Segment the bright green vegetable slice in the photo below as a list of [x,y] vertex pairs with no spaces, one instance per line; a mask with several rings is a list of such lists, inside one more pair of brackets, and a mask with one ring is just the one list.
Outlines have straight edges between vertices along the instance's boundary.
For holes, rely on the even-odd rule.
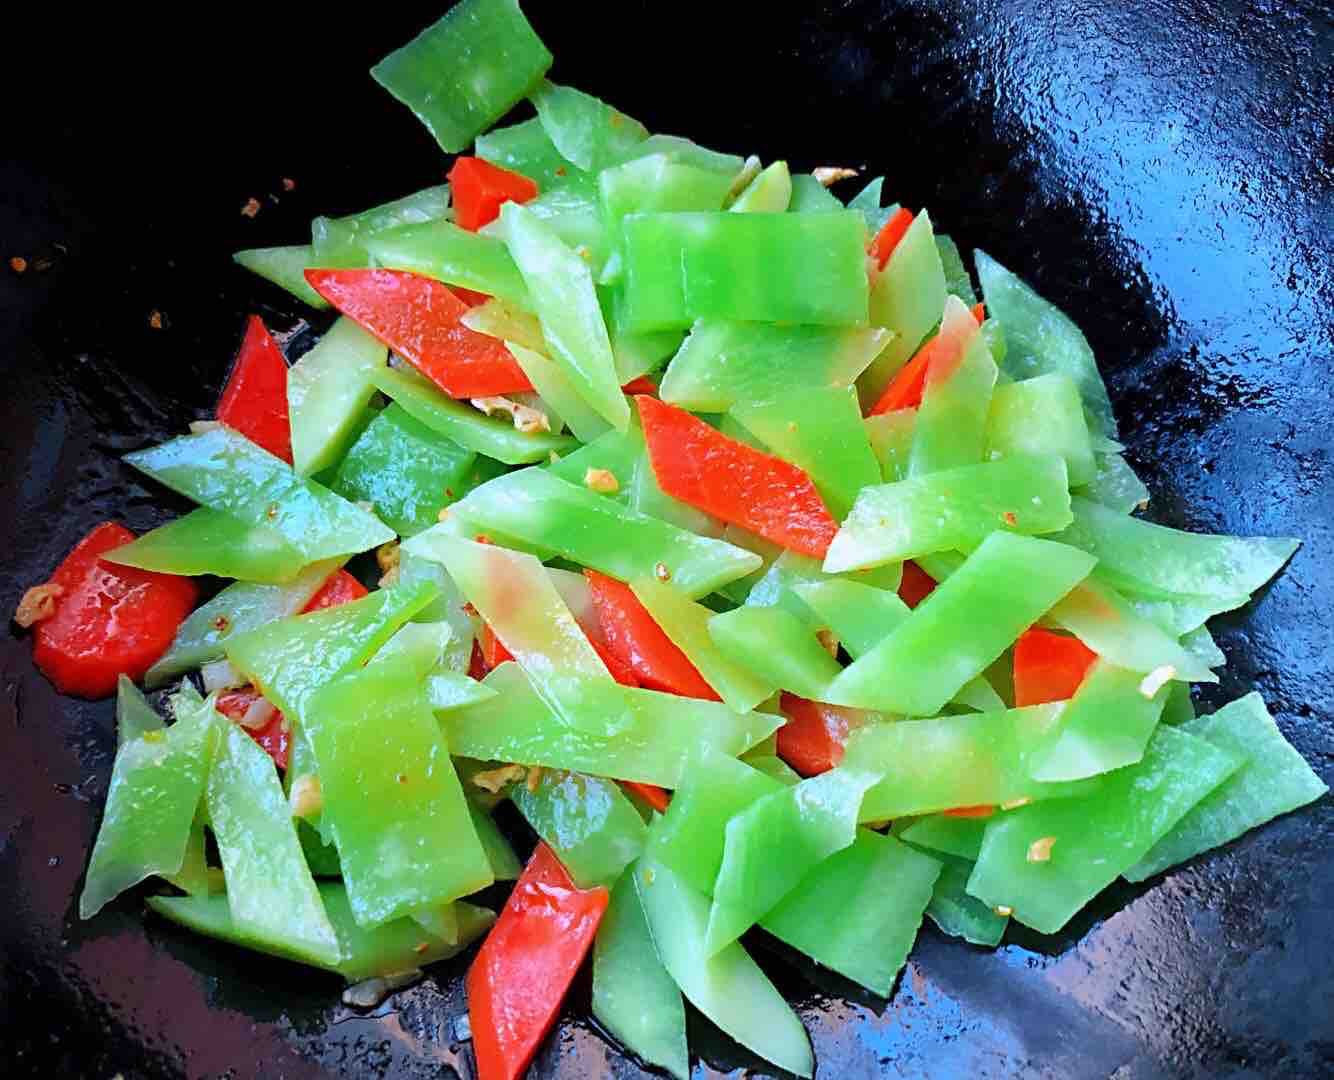
[[415,225],[447,218],[450,214],[450,186],[445,184],[428,188],[363,212],[336,219],[323,216],[315,218],[312,224],[312,245],[314,265],[321,267],[367,267],[372,264],[368,244],[375,236],[402,226]]
[[439,727],[423,694],[418,670],[408,657],[396,657],[346,674],[310,695],[301,718],[315,754],[323,797],[323,817],[336,843],[353,916],[360,925],[378,925],[421,908],[454,900],[491,884],[490,865],[473,830],[461,787]]
[[[826,621],[817,617],[795,590],[798,585],[826,582],[833,579],[821,569],[821,562],[790,551],[782,551],[745,598],[746,605],[752,607],[777,606],[798,617],[814,631],[827,625]],[[871,587],[891,591],[897,590],[901,580],[901,565],[888,564],[868,571],[859,571],[852,580]]]
[[827,573],[840,573],[948,550],[971,550],[993,531],[1009,530],[1028,535],[1058,532],[1072,522],[1065,461],[1058,455],[1016,456],[912,476],[897,483],[864,487],[829,548],[823,565]]
[[631,156],[638,157],[656,154],[665,154],[675,161],[726,175],[734,184],[745,174],[747,161],[738,155],[712,150],[683,137],[663,134],[651,134],[647,139],[633,146]]
[[276,585],[238,581],[225,588],[212,599],[194,611],[181,625],[169,649],[147,672],[144,679],[146,687],[156,687],[181,674],[224,656],[226,642],[232,637],[301,611],[331,574],[338,568],[337,560],[310,565],[288,584]]
[[560,154],[585,172],[596,173],[629,157],[648,136],[648,131],[643,125],[589,94],[544,80],[530,96],[544,130]]
[[1193,807],[1133,865],[1122,873],[1129,881],[1141,881],[1198,854],[1225,843],[1274,818],[1317,799],[1328,790],[1297,751],[1288,743],[1268,712],[1260,695],[1254,692],[1225,706],[1213,714],[1183,723],[1177,730],[1205,740],[1211,745],[1242,760],[1240,768]]
[[[544,469],[528,469],[508,474],[481,486],[451,508],[451,517],[487,534],[498,533],[545,553],[556,554],[624,581],[641,576],[662,576],[661,565],[671,583],[696,598],[754,570],[761,564],[757,556],[722,541],[697,536],[623,506],[582,486],[568,483]],[[408,549],[430,556],[434,529],[410,540]]]
[[789,207],[793,191],[792,178],[786,162],[777,160],[757,174],[727,208],[732,212],[758,213],[765,212],[785,212]]
[[[864,220],[855,210],[816,214],[636,213],[624,219],[627,321],[631,329],[645,330],[687,327],[697,318],[842,325],[865,324],[867,313]],[[807,287],[810,281],[822,282],[818,290]]]
[[311,245],[295,245],[244,250],[234,253],[233,258],[237,264],[284,289],[298,299],[314,308],[322,310],[329,308],[329,303],[315,291],[304,276],[304,270],[317,266]]
[[977,250],[974,257],[989,316],[997,320],[1005,329],[1007,348],[1003,368],[1016,382],[1053,372],[1068,375],[1078,386],[1092,433],[1114,439],[1117,432],[1111,405],[1093,353],[1081,331],[1064,313],[1038,295],[1029,286],[983,251]]
[[[715,884],[705,943],[706,954],[713,955],[731,943],[793,891],[807,874],[829,857],[853,843],[863,794],[879,779],[875,774],[840,767],[767,795],[727,821],[723,857]],[[776,843],[782,855],[775,859]]]
[[825,700],[831,684],[841,672],[838,662],[828,653],[807,624],[790,612],[779,607],[744,606],[712,617],[708,624],[709,634],[715,644],[728,659],[754,673],[759,679],[810,699]]
[[837,579],[828,581],[794,585],[793,590],[834,634],[854,660],[869,652],[909,615],[910,610],[894,592],[846,579]]
[[1095,564],[1092,557],[1066,545],[995,531],[890,634],[871,651],[843,670],[829,687],[828,702],[918,716],[932,716],[971,679],[980,674],[1034,622],[1085,577]]
[[452,285],[470,289],[504,300],[524,310],[531,308],[532,299],[517,266],[503,242],[495,237],[463,229],[446,220],[404,226],[379,234],[368,241],[367,248],[379,266],[422,274]]
[[843,210],[843,204],[811,173],[799,173],[791,176],[791,195],[788,211],[792,213],[812,214],[833,212]]
[[1045,784],[1031,779],[1030,763],[1059,733],[1061,705],[1052,704],[988,713],[972,713],[867,725],[850,735],[844,759],[845,767],[879,774],[884,778],[867,792],[861,811],[862,821],[877,821],[968,806],[999,805],[1021,799],[1061,798],[1097,790],[1096,780],[1070,784]]
[[609,430],[609,424],[588,405],[564,368],[549,357],[544,343],[543,350],[533,350],[516,341],[506,341],[506,346],[529,379],[545,405],[554,410],[573,434],[585,443],[595,440]]
[[866,219],[868,236],[874,237],[892,214],[880,205],[883,195],[884,177],[875,177],[867,183],[863,189],[847,203],[847,208],[861,211]]
[[1094,453],[1096,473],[1091,481],[1079,489],[1077,493],[1128,515],[1135,509],[1147,506],[1150,494],[1147,488],[1139,479],[1121,453]]
[[778,686],[728,658],[713,640],[709,632],[708,623],[714,612],[691,599],[676,586],[648,577],[637,577],[629,583],[634,593],[669,639],[682,651],[709,685],[731,708],[740,713],[748,712],[773,696]]
[[[452,752],[482,759],[573,770],[619,779],[649,783],[673,789],[680,785],[691,751],[705,744],[731,756],[742,753],[782,725],[781,717],[756,712],[738,714],[722,703],[683,698],[648,690],[620,686],[607,680],[567,683],[564,701],[567,710],[581,710],[583,721],[577,729],[559,722],[533,689],[517,665],[503,664],[487,676],[483,684],[498,692],[497,698],[440,715]],[[599,718],[604,725],[600,731],[593,729]]]
[[522,867],[511,845],[487,811],[468,795],[467,802],[472,825],[490,866],[495,881],[516,881],[522,871]]
[[1173,636],[1156,623],[1143,617],[1112,587],[1099,579],[1099,569],[1050,610],[1047,620],[1079,637],[1092,651],[1112,662],[1135,671],[1148,672],[1167,665],[1172,668],[1174,678],[1192,681],[1217,681],[1217,677],[1202,663],[1185,650]]
[[511,465],[545,461],[552,452],[562,452],[578,445],[573,438],[542,432],[520,432],[509,422],[490,417],[467,405],[454,401],[425,379],[412,374],[387,368],[376,373],[375,385],[421,423],[464,448]]
[[143,710],[152,711],[142,697],[137,701],[130,697],[119,711],[129,719],[132,704],[138,707],[140,735],[126,737],[118,746],[106,803],[79,904],[80,918],[89,919],[119,893],[152,875],[171,877],[182,870],[220,726],[211,699],[189,710],[169,728],[151,728]]
[[889,331],[876,327],[838,328],[818,326],[782,326],[703,319],[696,322],[690,334],[671,361],[660,387],[660,399],[694,411],[722,412],[739,403],[770,398],[777,389],[820,389],[852,385],[892,337]]
[[1057,454],[1065,459],[1070,487],[1079,487],[1093,481],[1096,474],[1095,462],[1078,387],[1070,377],[1060,372],[998,385],[993,392],[986,432],[987,457],[995,459],[1019,455]]
[[436,589],[429,581],[379,590],[361,599],[332,608],[279,620],[229,640],[226,654],[234,666],[252,680],[266,698],[288,716],[301,719],[307,699],[315,690],[367,662],[406,621],[436,598]]
[[924,210],[915,218],[871,287],[869,312],[871,325],[889,328],[895,336],[857,382],[862,402],[868,407],[878,400],[889,382],[940,320],[946,299],[945,282],[939,253],[935,243],[929,214]]
[[439,435],[395,403],[382,410],[358,438],[342,460],[331,487],[350,502],[371,502],[378,517],[402,536],[412,536],[437,523],[440,510],[466,491],[467,478],[475,463],[475,453]]
[[915,939],[941,867],[940,862],[894,839],[864,829],[858,830],[854,842],[817,866],[760,923],[765,929],[806,955],[883,997],[888,997]]
[[1043,933],[1056,933],[1081,907],[1122,873],[1136,864],[1191,808],[1233,774],[1242,763],[1239,758],[1181,730],[1161,725],[1152,737],[1141,762],[1106,775],[1096,798],[1042,801],[996,817],[987,826],[980,855],[969,881],[967,891],[989,905],[1009,907],[1017,920]]
[[963,357],[951,371],[934,357],[928,369],[921,404],[918,408],[909,463],[909,474],[916,475],[976,463],[982,460],[991,400],[997,377],[997,367],[972,315],[957,297],[946,298],[939,337],[957,341]]
[[532,90],[552,64],[553,59],[522,13],[516,0],[464,0],[406,44],[372,67],[371,76],[418,117],[446,152],[458,153]]
[[101,556],[105,560],[146,570],[187,575],[207,574],[269,584],[293,582],[310,560],[275,528],[261,524],[251,525],[228,514],[204,506]]
[[936,856],[943,865],[925,914],[946,934],[962,938],[972,944],[993,947],[999,944],[1009,923],[1009,916],[997,914],[995,910],[967,893],[966,886],[972,871],[973,862],[942,854]]
[[626,431],[609,430],[594,440],[550,462],[546,470],[573,486],[584,486],[588,469],[601,469],[611,472],[617,481],[617,491],[602,496],[623,503],[628,503],[638,465],[644,453],[644,441],[637,417],[633,415]]
[[730,412],[776,455],[806,471],[833,516],[840,521],[847,516],[863,487],[880,483],[881,471],[866,433],[855,388],[822,387],[783,388],[762,401],[738,402]]
[[945,853],[971,862],[976,860],[980,850],[987,818],[961,817],[939,814],[934,814],[916,819],[898,834],[900,839],[917,847]]
[[302,356],[289,372],[287,389],[294,467],[298,475],[307,476],[334,466],[342,459],[355,435],[357,424],[374,392],[373,372],[386,365],[388,348],[353,321],[342,316],[309,352]]
[[1032,778],[1046,782],[1075,780],[1107,772],[1139,761],[1158,722],[1170,689],[1168,683],[1158,687],[1150,697],[1142,691],[1143,675],[1100,659],[1091,667],[1062,714],[1059,734],[1052,746],[1037,755],[1030,767]]
[[585,889],[601,885],[611,888],[644,848],[648,827],[618,784],[602,778],[573,772],[544,770],[531,789],[527,784],[515,784],[510,790],[510,798],[539,837],[548,843],[571,875],[577,887]]
[[118,750],[128,742],[138,739],[150,732],[161,732],[165,727],[164,720],[151,705],[143,694],[128,677],[123,674],[118,677],[117,684],[116,731]]
[[214,510],[228,514],[249,525],[266,525],[277,531],[310,562],[364,551],[394,538],[394,533],[370,514],[313,481],[299,477],[286,464],[231,429],[220,427],[198,434],[179,437],[155,447],[126,455],[126,461],[174,490]]
[[208,897],[149,897],[148,904],[156,913],[193,931],[260,952],[320,967],[342,975],[350,984],[377,976],[399,974],[455,956],[484,934],[496,920],[493,912],[462,902],[456,903],[457,941],[451,944],[428,933],[413,919],[403,918],[370,928],[360,926],[354,921],[344,886],[335,882],[320,882],[316,888],[337,940],[338,957],[331,961],[308,956],[302,950],[290,948],[280,939],[255,934],[235,923],[225,894]]
[[561,367],[570,384],[588,406],[617,430],[624,430],[629,423],[629,407],[620,388],[610,342],[588,264],[573,251],[541,219],[516,202],[506,202],[502,208],[500,219],[506,234],[508,247],[527,285],[554,363]]
[[269,948],[283,948],[290,956],[325,967],[338,965],[342,950],[309,871],[273,761],[239,726],[223,724],[207,785],[208,816],[222,862],[232,923],[238,933]]
[[949,236],[941,234],[934,238],[940,257],[945,279],[946,293],[956,296],[970,308],[974,307],[978,301],[969,273],[957,245]]
[[1279,570],[1301,544],[1293,538],[1245,538],[1184,532],[1131,517],[1089,500],[1077,496],[1071,500],[1075,522],[1057,538],[1097,556],[1100,576],[1112,583],[1149,596],[1196,595],[1227,597],[1253,593]]
[[435,561],[418,557],[400,548],[398,586],[406,590],[428,583],[436,589],[435,599],[412,615],[413,622],[449,622],[452,631],[445,655],[445,667],[454,672],[466,672],[469,666],[473,643],[479,622],[476,616],[465,609],[466,602],[458,589],[441,564]]
[[659,956],[686,998],[725,1033],[759,1056],[801,1077],[811,1077],[814,1065],[809,1040],[799,1019],[743,948],[734,942],[710,957],[704,948],[710,910],[708,898],[686,885],[667,867],[643,858],[633,877]]
[[868,417],[864,421],[871,446],[880,464],[884,482],[893,483],[907,478],[916,421],[916,409],[903,409]]
[[531,179],[544,191],[568,182],[573,175],[582,171],[560,154],[538,118],[534,117],[516,124],[496,129],[477,136],[473,150],[477,157]]
[[708,748],[700,748],[693,756],[665,814],[656,820],[650,829],[646,851],[649,857],[671,868],[692,890],[711,896],[723,861],[726,823],[762,798],[782,790],[783,784],[746,763]]
[[689,1066],[685,1014],[680,991],[660,960],[634,880],[637,865],[630,865],[612,890],[610,901],[594,940],[592,1006],[594,1016],[615,1038],[647,1064],[661,1068],[679,1080],[688,1080]]

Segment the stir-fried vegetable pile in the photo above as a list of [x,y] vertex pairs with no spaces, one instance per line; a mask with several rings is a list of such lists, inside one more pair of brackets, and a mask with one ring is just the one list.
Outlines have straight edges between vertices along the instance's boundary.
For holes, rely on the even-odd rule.
[[[994,946],[1011,919],[1052,934],[1117,877],[1140,881],[1318,797],[1326,788],[1284,739],[1256,693],[1196,719],[1189,691],[1224,663],[1205,621],[1244,604],[1292,556],[1298,541],[1185,534],[1133,516],[1148,494],[1127,465],[1093,353],[1074,324],[984,252],[974,256],[982,303],[959,251],[926,214],[882,204],[879,178],[844,206],[821,182],[847,170],[800,175],[659,134],[592,97],[544,78],[552,60],[513,0],[465,0],[371,73],[456,157],[446,183],[350,217],[315,219],[309,246],[239,252],[237,261],[338,319],[291,367],[259,319],[252,319],[214,421],[125,460],[199,508],[143,536],[100,525],[22,605],[37,663],[63,691],[101,697],[119,685],[119,751],[79,910],[84,918],[150,875],[184,893],[151,897],[153,911],[202,933],[387,987],[484,937],[467,977],[471,1030],[482,1080],[522,1074],[590,950],[595,1017],[632,1052],[678,1077],[688,1073],[684,999],[751,1052],[803,1077],[814,1068],[806,1031],[743,944],[755,926],[879,995],[889,995],[925,914],[948,934]],[[541,840],[524,868],[491,815],[508,800]],[[499,916],[475,902],[480,889],[518,879]],[[131,680],[171,691],[167,724]],[[192,576],[236,579],[200,607]],[[537,116],[487,132],[524,98]]]

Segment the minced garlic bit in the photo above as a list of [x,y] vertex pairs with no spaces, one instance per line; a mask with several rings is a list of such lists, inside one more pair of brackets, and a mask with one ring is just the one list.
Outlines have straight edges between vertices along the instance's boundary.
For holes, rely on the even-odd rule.
[[262,206],[257,198],[251,197],[247,201],[239,213],[251,219],[255,218]]
[[225,425],[216,420],[196,420],[189,423],[189,429],[190,433],[196,435],[219,429]]
[[833,658],[837,658],[839,646],[839,640],[831,628],[820,628],[816,633],[816,637],[820,644]]
[[827,188],[840,180],[853,178],[859,175],[858,171],[852,168],[823,166],[812,169],[812,175],[821,185]]
[[615,494],[619,489],[619,484],[617,478],[610,470],[590,467],[586,471],[583,484],[591,490],[601,494]]
[[49,582],[28,589],[20,600],[14,616],[14,621],[22,628],[27,629],[36,623],[51,617],[56,611],[56,599],[64,594],[64,587]]
[[1026,855],[1027,861],[1031,863],[1050,861],[1052,849],[1057,839],[1053,836],[1044,836],[1033,841],[1028,847]]
[[653,883],[655,875],[653,869],[650,867],[646,867],[643,872],[643,879],[646,885],[650,885]]
[[236,722],[242,727],[250,731],[257,731],[267,726],[277,712],[276,707],[261,697],[255,699],[247,708],[245,712]]
[[1031,797],[1024,796],[1001,803],[1001,810],[1008,811],[1026,806],[1033,801]]
[[378,1007],[393,992],[418,981],[424,974],[421,970],[415,968],[405,972],[373,977],[353,985],[344,990],[342,997],[343,1004],[353,1008],[370,1009]]
[[378,547],[375,554],[377,563],[384,574],[400,566],[400,545],[398,540],[392,540]]
[[474,785],[492,794],[497,794],[511,783],[524,779],[527,771],[522,765],[510,764],[475,774],[471,780]]
[[1139,685],[1139,692],[1147,699],[1152,699],[1163,686],[1174,679],[1177,671],[1173,665],[1163,665],[1148,673]]
[[27,270],[28,266],[27,260],[20,256],[12,256],[9,260],[9,265],[12,271],[16,273],[21,274]]
[[1006,905],[998,905],[992,909],[995,914],[1001,917],[1010,917],[1013,913],[1013,908]]
[[502,396],[490,396],[470,399],[473,407],[489,416],[507,413],[512,418],[515,429],[528,435],[538,431],[551,432],[551,425],[549,417],[539,410]]
[[150,327],[155,330],[160,330],[164,328],[165,322],[164,317],[161,312],[155,310],[150,313],[149,322]]
[[318,776],[314,774],[302,774],[293,780],[289,796],[289,804],[292,816],[299,818],[308,818],[322,811],[322,792]]
[[438,511],[437,518],[438,522],[444,522],[449,516],[449,507],[443,507]]
[[534,766],[528,769],[525,781],[525,786],[530,793],[536,793],[541,783],[545,771],[543,767],[539,766]]
[[1010,527],[1017,527],[1017,515],[1012,511],[1005,511],[1002,515],[1003,522]]
[[740,195],[750,184],[762,169],[761,159],[756,155],[751,154],[747,157],[741,169],[733,180],[728,193],[729,199]]
[[671,580],[671,572],[664,562],[655,563],[654,574],[657,579],[665,583]]

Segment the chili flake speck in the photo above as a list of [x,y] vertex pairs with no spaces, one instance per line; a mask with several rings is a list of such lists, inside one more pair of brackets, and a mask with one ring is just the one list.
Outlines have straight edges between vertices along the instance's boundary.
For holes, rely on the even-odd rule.
[[21,274],[27,270],[28,266],[27,260],[20,256],[14,256],[9,259],[10,268],[13,272]]
[[165,322],[163,315],[159,311],[155,310],[150,313],[149,322],[150,327],[155,330],[160,330],[164,328]]
[[220,633],[225,633],[230,627],[230,620],[224,615],[218,615],[212,622],[212,627]]
[[261,208],[261,204],[257,198],[250,197],[239,213],[251,219],[255,218]]
[[1011,527],[1017,527],[1017,517],[1013,511],[1005,511],[1002,515],[1005,524]]
[[293,179],[284,177],[281,182],[282,186],[285,191],[290,192],[294,190],[296,186],[296,183]]

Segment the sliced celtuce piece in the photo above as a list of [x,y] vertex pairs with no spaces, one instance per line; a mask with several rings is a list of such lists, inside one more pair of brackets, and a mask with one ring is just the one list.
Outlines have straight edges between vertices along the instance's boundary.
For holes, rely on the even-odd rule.
[[[478,532],[510,538],[544,554],[556,554],[623,581],[646,575],[668,580],[692,597],[702,596],[760,567],[760,557],[719,540],[704,538],[622,506],[584,486],[568,483],[544,469],[528,469],[502,476],[473,490],[465,499],[451,507],[450,516]],[[436,529],[413,538],[406,548],[429,557]]]
[[947,297],[939,334],[932,340],[921,404],[918,409],[909,464],[910,476],[981,462],[991,399],[997,376],[997,367],[972,315],[957,297]]
[[329,308],[329,303],[315,291],[304,276],[305,270],[317,266],[311,245],[288,246],[250,249],[237,252],[232,256],[236,263],[282,288],[311,307],[322,310]]
[[312,224],[313,265],[322,268],[363,268],[372,265],[367,243],[377,235],[401,227],[449,218],[451,190],[447,183],[425,189],[362,212],[335,219],[323,216],[315,218]]
[[520,272],[504,243],[495,237],[465,230],[445,220],[404,226],[381,233],[368,241],[367,248],[379,267],[422,274],[450,285],[484,293],[526,311],[531,307],[532,299]]
[[280,584],[293,582],[309,561],[303,553],[287,541],[279,530],[268,525],[250,524],[221,511],[201,507],[101,556],[105,561],[166,573],[189,575],[209,574],[250,582]]
[[708,898],[689,887],[667,868],[644,858],[637,867],[634,879],[660,959],[687,999],[723,1031],[752,1052],[801,1077],[811,1077],[814,1066],[809,1040],[799,1019],[743,948],[735,942],[711,957],[704,949],[710,910]]
[[195,435],[182,436],[152,448],[127,455],[125,460],[167,486],[205,506],[253,526],[263,525],[275,530],[310,562],[361,552],[394,539],[394,533],[372,515],[311,480],[298,477],[288,465],[232,430],[220,427]]
[[608,335],[588,264],[537,216],[515,202],[508,202],[502,207],[501,218],[509,249],[526,283],[546,339],[551,360],[562,368],[576,394],[612,427],[623,431],[629,423],[630,410],[620,386]]
[[[1138,861],[1195,805],[1237,770],[1242,759],[1178,729],[1160,726],[1150,741],[1142,762],[1103,777],[1098,797],[1086,800],[1058,799],[1035,803],[995,817],[987,826],[980,855],[968,883],[968,892],[990,905],[1010,909],[1017,920],[1043,933],[1056,933],[1089,900]],[[1034,842],[1043,841],[1047,857],[1038,861],[1028,857]]]
[[1239,769],[1192,808],[1136,863],[1122,873],[1129,881],[1141,881],[1202,852],[1228,842],[1271,819],[1317,799],[1328,790],[1297,751],[1287,742],[1268,712],[1260,695],[1254,692],[1219,709],[1215,714],[1186,721],[1177,730],[1205,740],[1216,748],[1243,759]]
[[870,300],[870,323],[893,331],[894,336],[857,383],[862,402],[868,406],[877,401],[895,374],[914,353],[939,320],[946,300],[945,281],[939,253],[935,243],[929,214],[924,210],[916,216],[872,286]]
[[1078,387],[1070,377],[1062,373],[1051,373],[1040,377],[997,385],[993,393],[986,429],[986,457],[991,459],[1022,455],[1058,454],[1065,459],[1070,487],[1079,487],[1094,481],[1096,474],[1094,456]]
[[374,392],[373,374],[387,364],[388,348],[348,317],[339,318],[319,342],[293,365],[288,374],[287,391],[294,466],[297,475],[309,476],[337,464],[347,451],[361,417]]
[[872,449],[879,461],[884,482],[893,483],[907,478],[917,415],[916,409],[901,409],[865,418],[864,422]]
[[578,728],[570,728],[558,719],[535,692],[517,664],[503,664],[485,678],[484,685],[498,692],[497,697],[474,706],[451,710],[440,717],[453,753],[481,759],[573,770],[670,788],[679,787],[691,752],[706,744],[734,757],[758,743],[781,725],[783,718],[760,712],[738,714],[723,703],[683,698],[668,694],[621,686],[608,680],[568,681],[563,700],[567,711],[579,710],[583,721]]
[[552,408],[576,437],[585,443],[595,440],[610,430],[608,423],[587,404],[563,367],[551,359],[546,352],[530,349],[515,341],[506,340],[505,344],[544,402]]
[[1007,530],[1028,535],[1058,532],[1072,522],[1065,461],[1057,455],[1037,457],[1017,456],[912,476],[898,483],[864,487],[831,545],[823,566],[826,573],[841,573],[944,551],[973,549],[993,531]]
[[643,125],[589,94],[544,80],[531,95],[540,123],[560,154],[586,172],[594,174],[633,155],[636,148],[648,138],[648,131]]
[[812,629],[798,617],[779,607],[744,606],[712,617],[708,624],[709,633],[714,643],[728,659],[750,671],[761,680],[813,700],[825,700],[831,684],[843,670],[817,638]]
[[784,212],[788,209],[792,196],[792,179],[786,161],[776,161],[754,176],[728,208],[730,212],[763,213]]
[[924,717],[934,715],[967,682],[983,672],[1026,629],[1081,581],[1094,566],[1094,559],[1073,547],[1005,532],[993,533],[881,643],[847,668],[831,684],[826,702]]
[[871,650],[910,615],[910,610],[895,592],[847,579],[837,579],[822,582],[795,584],[792,590],[815,614],[821,623],[828,626],[854,661]]
[[695,326],[669,365],[659,391],[662,400],[699,412],[725,411],[740,402],[760,400],[771,396],[776,388],[775,373],[781,372],[781,387],[819,389],[852,385],[891,339],[891,332],[880,327],[850,328],[730,322],[703,318]]

